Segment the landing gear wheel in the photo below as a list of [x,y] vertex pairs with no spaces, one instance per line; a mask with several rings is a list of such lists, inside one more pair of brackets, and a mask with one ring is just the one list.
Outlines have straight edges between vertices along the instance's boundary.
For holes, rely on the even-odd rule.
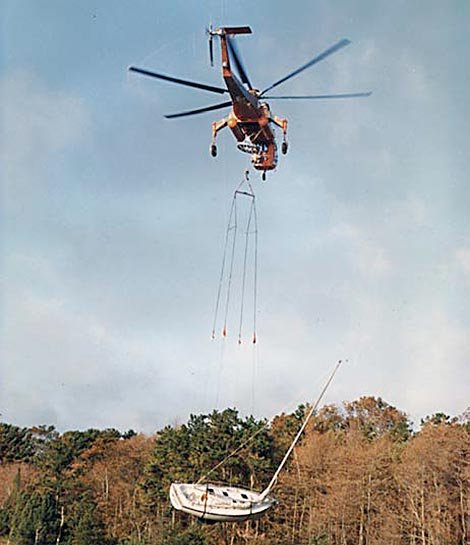
[[266,171],[263,171],[262,176],[262,180],[265,181],[266,181]]
[[283,155],[286,155],[288,150],[288,144],[285,140],[284,142],[283,140],[281,150]]
[[216,144],[211,144],[210,149],[210,153],[212,157],[216,157],[217,155],[217,148]]

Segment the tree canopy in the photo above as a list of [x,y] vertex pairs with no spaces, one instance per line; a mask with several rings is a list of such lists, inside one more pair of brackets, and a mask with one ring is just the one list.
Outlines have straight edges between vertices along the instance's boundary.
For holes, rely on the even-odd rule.
[[167,492],[172,481],[193,482],[205,476],[210,480],[261,490],[267,484],[302,422],[309,406],[301,405],[294,413],[277,415],[271,422],[241,415],[233,408],[192,416],[181,426],[167,426],[149,438],[131,430],[122,434],[114,429],[58,432],[53,426],[19,427],[2,422],[0,427],[0,540],[11,545],[222,545],[242,543],[321,545],[409,545],[466,544],[470,535],[470,429],[468,412],[456,418],[437,411],[424,419],[419,430],[414,431],[407,415],[380,398],[366,396],[340,405],[326,405],[316,412],[273,491],[280,503],[260,521],[237,524],[196,525],[194,519],[171,509]]

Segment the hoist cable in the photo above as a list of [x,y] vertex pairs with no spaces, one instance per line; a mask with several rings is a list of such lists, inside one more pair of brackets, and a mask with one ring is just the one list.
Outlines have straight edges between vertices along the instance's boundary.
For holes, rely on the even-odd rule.
[[223,339],[220,350],[219,364],[218,369],[216,387],[215,408],[219,406],[220,394],[222,379],[224,367],[225,353],[225,339]]
[[[212,331],[212,339],[216,338],[217,323],[223,296],[225,296],[222,337],[227,337],[227,327],[232,288],[234,278],[237,252],[237,243],[240,211],[239,210],[238,197],[248,197],[251,202],[246,221],[244,254],[242,272],[239,329],[238,341],[241,345],[243,324],[245,309],[245,299],[247,283],[248,263],[248,257],[249,251],[253,246],[254,258],[253,283],[253,335],[252,342],[256,345],[257,281],[257,261],[258,235],[256,206],[254,192],[248,177],[248,171],[245,171],[245,176],[236,189],[233,196],[226,232],[223,256],[217,292]],[[246,184],[247,190],[242,187]],[[226,263],[229,258],[230,263]]]
[[255,388],[258,357],[257,347],[254,343],[252,346],[252,364],[251,375],[252,373],[251,380],[251,414],[255,414]]
[[219,281],[215,308],[213,324],[212,333],[212,339],[215,339],[215,333],[216,325],[219,309],[220,301],[224,278],[227,250],[229,241],[229,237],[231,229],[231,222],[234,208],[235,204],[235,199],[232,199],[232,203],[229,217],[229,221],[227,226],[225,240],[223,256],[222,264]]
[[254,222],[255,229],[254,232],[254,264],[253,299],[253,334],[252,343],[256,344],[257,340],[256,331],[257,309],[257,286],[258,264],[258,234],[257,213],[255,203],[253,200]]
[[[222,333],[223,337],[227,337],[227,320],[229,307],[231,287],[232,281],[234,261],[236,244],[237,234],[237,210],[236,193],[234,196],[234,224],[232,228],[233,230],[232,249],[231,254],[230,267],[228,279],[226,300],[225,307],[224,325]],[[230,221],[229,223],[229,229],[230,227]]]
[[253,213],[254,196],[252,202],[250,209],[246,225],[245,236],[244,259],[243,264],[242,279],[241,302],[240,307],[239,330],[238,339],[238,343],[241,344],[244,308],[244,302],[246,282],[247,261],[248,251],[250,239],[249,240],[250,235],[251,221]]

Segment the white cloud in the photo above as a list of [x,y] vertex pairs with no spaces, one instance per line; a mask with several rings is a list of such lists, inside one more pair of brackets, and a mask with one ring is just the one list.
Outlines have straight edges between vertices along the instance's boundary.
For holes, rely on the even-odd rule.
[[426,226],[430,224],[429,214],[430,215],[429,207],[426,202],[421,198],[415,195],[410,195],[396,204],[393,210],[393,214],[397,221],[404,225],[409,225]]
[[[168,361],[171,354],[176,359],[178,351],[166,345],[161,332],[158,339],[144,341],[136,336],[136,331],[120,329],[96,316],[91,308],[89,314],[77,307],[72,294],[63,295],[59,288],[56,294],[43,296],[33,289],[28,292],[11,287],[6,298],[2,348],[2,382],[1,387],[2,411],[6,419],[24,425],[52,423],[61,428],[72,425],[84,428],[92,426],[103,427],[111,426],[130,427],[152,431],[152,427],[170,420],[169,412],[181,410],[174,402],[171,411],[165,409],[170,400],[167,385],[175,381],[175,377],[171,377],[175,366],[160,365],[162,361]],[[159,398],[157,414],[150,415],[152,409],[149,399]],[[180,383],[180,389],[187,394],[188,386]]]
[[48,89],[44,84],[32,74],[22,71],[9,74],[0,83],[0,99],[2,106],[2,122],[0,130],[0,158],[5,178],[5,187],[14,191],[21,183],[30,186],[38,183],[39,166],[46,161],[61,160],[60,154],[81,142],[90,134],[90,116],[82,99],[57,91]]
[[393,265],[391,259],[386,250],[371,234],[367,233],[356,225],[343,223],[336,226],[332,229],[333,237],[344,240],[347,244],[349,250],[351,265],[359,270],[365,276],[374,278],[388,276],[393,270]]
[[457,262],[460,267],[464,273],[466,275],[470,277],[470,248],[461,248],[456,251],[455,256]]
[[404,352],[407,356],[408,364],[403,383],[404,398],[403,403],[412,413],[424,415],[441,410],[451,414],[460,414],[468,405],[468,393],[470,385],[470,329],[452,323],[447,315],[437,309],[426,315],[420,315],[404,333],[402,340]]
[[397,58],[398,68],[400,76],[399,84],[402,94],[412,97],[418,100],[429,100],[432,96],[432,86],[430,78],[423,64],[417,58],[416,51],[406,50]]

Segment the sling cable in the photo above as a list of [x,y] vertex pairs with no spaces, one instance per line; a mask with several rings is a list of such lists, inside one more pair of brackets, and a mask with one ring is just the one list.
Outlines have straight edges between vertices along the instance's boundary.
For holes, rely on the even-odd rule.
[[252,343],[256,345],[257,283],[257,271],[258,231],[255,195],[249,179],[249,171],[246,170],[243,179],[235,191],[233,197],[228,222],[226,229],[223,256],[218,286],[212,332],[212,339],[216,339],[216,331],[220,327],[219,320],[221,320],[221,334],[224,338],[228,336],[228,324],[232,294],[237,281],[240,286],[239,312],[238,323],[238,343],[242,344],[244,318],[246,303],[246,293],[249,289],[252,294],[252,308],[253,312],[252,321]]

